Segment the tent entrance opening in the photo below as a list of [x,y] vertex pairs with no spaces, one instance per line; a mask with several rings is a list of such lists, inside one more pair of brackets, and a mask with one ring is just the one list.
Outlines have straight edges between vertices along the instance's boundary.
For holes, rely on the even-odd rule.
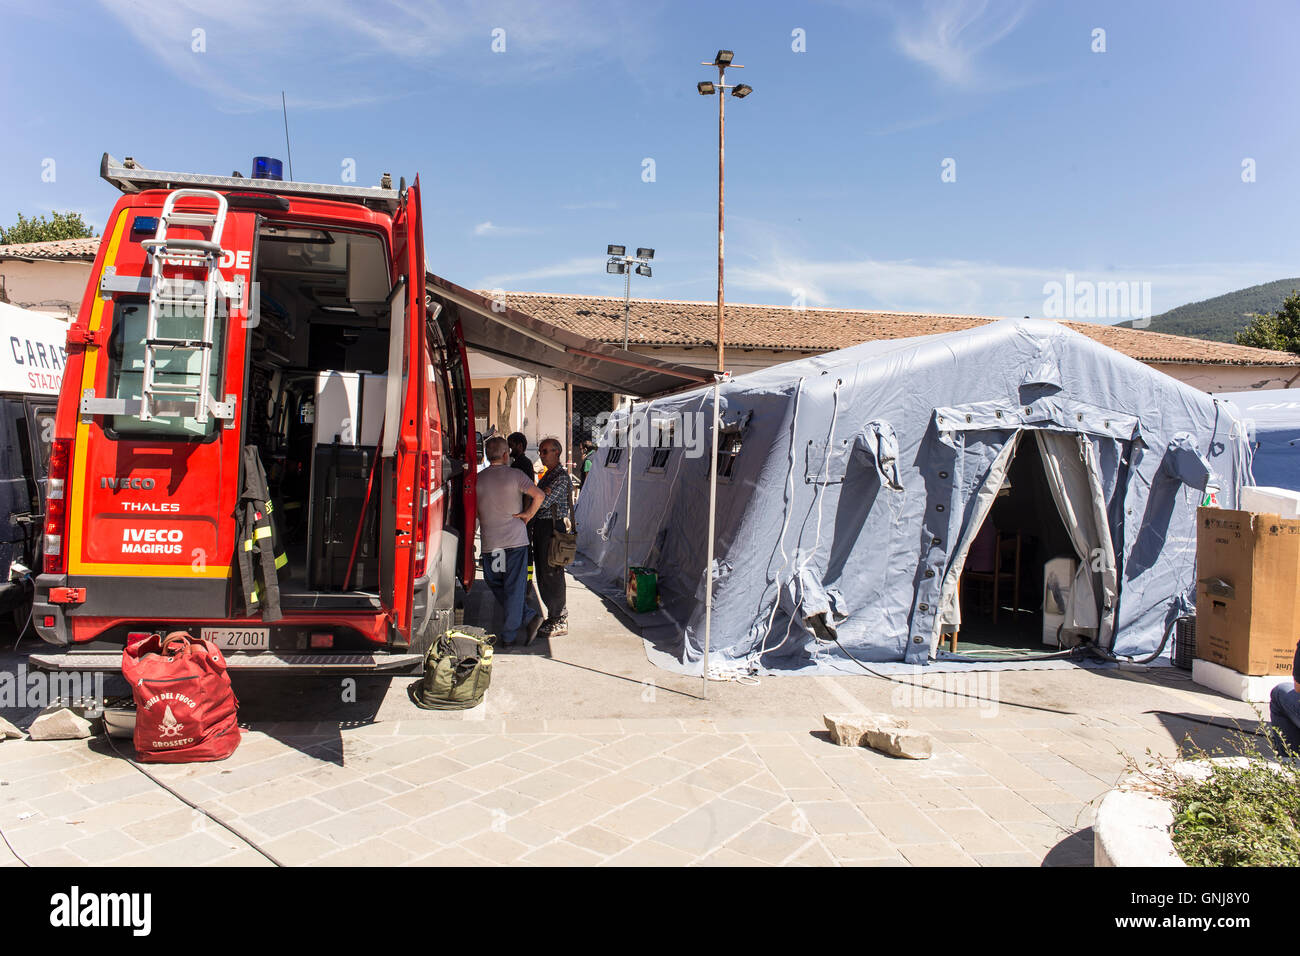
[[967,555],[960,579],[959,594],[961,620],[960,631],[943,637],[949,649],[977,655],[981,652],[1036,654],[1056,649],[1056,634],[1060,616],[1054,611],[1060,602],[1059,588],[1070,585],[1078,559],[1051,492],[1037,441],[1026,435],[1018,444],[1005,479]]

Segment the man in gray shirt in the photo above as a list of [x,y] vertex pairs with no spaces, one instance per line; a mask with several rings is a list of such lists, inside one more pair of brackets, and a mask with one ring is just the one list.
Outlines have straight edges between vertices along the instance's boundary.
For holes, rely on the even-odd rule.
[[[529,544],[527,525],[545,499],[545,494],[517,469],[510,467],[507,441],[500,437],[492,437],[485,442],[485,454],[490,464],[477,477],[477,511],[481,541],[484,580],[505,610],[502,642],[507,645],[514,644],[521,627],[525,628],[523,644],[531,644],[543,622],[538,612],[525,606]],[[528,508],[520,512],[521,494],[529,499]],[[525,620],[525,610],[531,613]]]

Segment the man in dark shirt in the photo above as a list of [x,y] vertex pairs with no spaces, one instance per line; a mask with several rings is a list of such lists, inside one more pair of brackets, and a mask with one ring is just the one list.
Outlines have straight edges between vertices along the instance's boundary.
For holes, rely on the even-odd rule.
[[539,442],[539,454],[546,471],[537,487],[546,495],[531,524],[531,532],[535,570],[540,597],[546,608],[547,616],[541,627],[540,636],[548,638],[564,636],[568,633],[565,567],[551,565],[548,560],[551,538],[555,532],[568,527],[572,516],[571,510],[572,480],[562,461],[562,446],[557,439],[548,437]]
[[1300,757],[1300,645],[1298,645],[1293,665],[1293,685],[1279,684],[1271,692],[1270,709],[1270,721],[1290,749],[1292,758]]
[[510,466],[517,469],[526,474],[531,481],[536,481],[536,475],[533,462],[526,456],[527,438],[523,433],[516,432],[509,435],[507,439],[510,452]]

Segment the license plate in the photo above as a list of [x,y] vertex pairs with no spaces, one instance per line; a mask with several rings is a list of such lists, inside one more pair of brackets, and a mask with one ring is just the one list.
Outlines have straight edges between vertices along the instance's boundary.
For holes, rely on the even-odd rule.
[[269,628],[221,628],[205,627],[200,630],[203,640],[210,640],[223,650],[244,651],[260,651],[269,649]]

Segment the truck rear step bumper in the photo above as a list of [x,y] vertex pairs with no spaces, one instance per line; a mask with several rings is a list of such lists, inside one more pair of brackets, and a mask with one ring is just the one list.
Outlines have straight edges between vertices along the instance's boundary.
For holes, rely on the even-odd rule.
[[[227,666],[230,671],[239,673],[326,674],[365,674],[403,672],[422,665],[422,654],[342,654],[236,653],[226,655]],[[120,672],[122,654],[110,652],[71,652],[62,653],[33,654],[28,658],[34,667],[48,671]]]

